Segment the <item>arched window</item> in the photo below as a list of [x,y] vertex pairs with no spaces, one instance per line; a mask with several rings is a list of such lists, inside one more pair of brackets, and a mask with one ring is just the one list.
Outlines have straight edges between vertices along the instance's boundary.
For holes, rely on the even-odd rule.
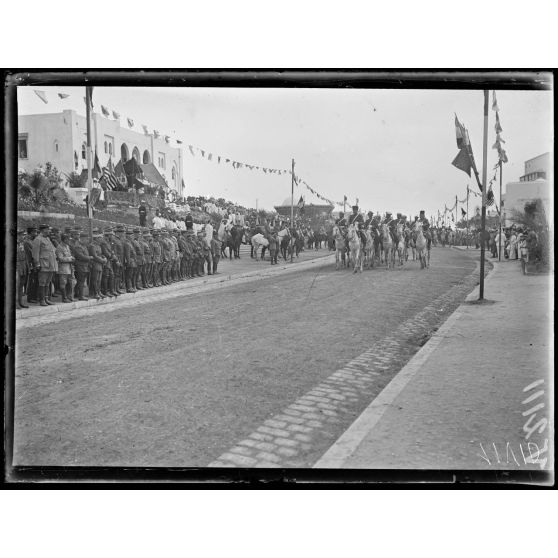
[[129,157],[129,153],[127,145],[124,142],[121,146],[121,158],[123,162],[126,162],[127,161]]
[[55,141],[54,144],[54,148],[56,153],[60,152],[59,151],[59,146],[58,141]]
[[112,143],[109,143],[108,147],[109,151],[109,155],[112,155],[113,154]]
[[76,151],[74,151],[74,162],[75,170],[77,170],[79,165],[78,155]]
[[104,152],[105,154],[108,153],[108,144],[106,140],[104,143]]
[[86,158],[86,144],[84,143],[82,143],[82,151],[81,155],[83,160],[87,159]]
[[140,160],[140,156],[139,149],[136,147],[134,147],[133,151],[132,156],[136,161],[137,162],[139,163],[141,159]]
[[150,154],[148,150],[145,150],[143,153],[143,164],[147,164],[151,162],[150,158]]
[[172,180],[174,181],[176,177],[176,171],[174,167],[173,166],[171,174],[172,176]]

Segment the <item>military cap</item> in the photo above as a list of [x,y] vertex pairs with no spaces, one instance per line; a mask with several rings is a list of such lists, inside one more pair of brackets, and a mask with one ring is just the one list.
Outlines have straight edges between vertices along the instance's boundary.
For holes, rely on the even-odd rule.
[[353,211],[354,210],[358,210],[359,209],[358,205],[356,205],[352,206]]
[[117,225],[116,229],[115,227],[115,232],[119,233],[126,232],[126,231],[125,227],[121,225]]
[[160,231],[162,233],[166,233],[168,232],[166,228],[161,228]]
[[136,234],[141,232],[139,228],[137,228],[137,227],[133,229],[133,233]]
[[131,228],[127,228],[126,231],[126,235],[131,235],[133,234],[133,230]]
[[402,214],[400,213],[395,214],[397,215],[397,218],[401,218],[402,216]]
[[150,232],[148,232],[150,231],[146,232],[143,234],[144,238],[151,238],[152,236]]
[[113,230],[111,227],[108,227],[103,230],[104,235],[105,234],[113,234],[114,231]]
[[373,216],[373,212],[371,211],[369,211],[368,214],[369,216]]
[[52,229],[51,227],[51,232],[54,233],[59,233],[59,229],[55,227],[53,227]]
[[85,231],[80,231],[79,235],[81,239],[81,237],[87,237],[90,235]]
[[68,234],[72,232],[72,227],[68,226],[67,226],[65,227],[64,228],[64,233]]
[[24,234],[25,234],[26,231],[23,229],[18,229],[17,231],[17,235]]
[[35,232],[37,231],[37,227],[33,226],[29,227],[27,229],[28,234],[29,233],[31,233],[35,231]]
[[423,215],[424,215],[425,211],[426,210],[420,210],[420,214]]
[[39,230],[49,229],[50,227],[49,225],[45,224],[40,224],[39,226]]
[[101,232],[99,228],[97,227],[96,227],[92,229],[92,234],[99,234]]
[[160,233],[158,232],[160,231],[156,229],[152,231],[154,232],[152,233],[154,237],[156,236],[158,237]]

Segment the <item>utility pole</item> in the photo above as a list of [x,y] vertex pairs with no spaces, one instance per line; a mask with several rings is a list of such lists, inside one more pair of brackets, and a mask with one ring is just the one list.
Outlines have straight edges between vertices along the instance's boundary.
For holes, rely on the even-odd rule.
[[456,194],[455,203],[455,212],[456,210],[455,219],[455,225],[456,233],[457,235],[457,231],[458,213],[458,198]]
[[92,86],[86,86],[86,129],[87,137],[86,141],[87,169],[88,204],[89,232],[90,241],[92,238],[92,224],[93,210],[91,201],[92,195],[92,165],[91,132],[91,115],[92,93]]
[[[294,228],[294,157],[292,161],[291,184],[291,228],[295,229]],[[291,234],[291,263],[293,263],[293,238]]]
[[484,120],[483,143],[483,170],[482,193],[481,231],[480,279],[479,284],[479,300],[484,300],[484,290],[485,246],[486,242],[485,237],[486,215],[486,197],[487,175],[487,153],[488,131],[488,114],[489,94],[489,90],[484,90]]

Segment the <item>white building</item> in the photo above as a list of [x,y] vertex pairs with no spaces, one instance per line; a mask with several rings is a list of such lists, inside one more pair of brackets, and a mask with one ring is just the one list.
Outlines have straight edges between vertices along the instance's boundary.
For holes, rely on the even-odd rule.
[[524,211],[525,204],[539,198],[542,200],[548,221],[551,227],[553,224],[553,210],[551,186],[553,183],[553,165],[551,159],[551,153],[547,152],[529,160],[525,161],[525,171],[518,181],[506,183],[505,195],[503,194],[503,208],[504,222],[505,226],[509,226],[513,223],[510,218],[513,210]]
[[[18,167],[29,172],[50,161],[63,173],[69,174],[73,171],[78,173],[87,168],[86,151],[86,141],[87,137],[86,118],[72,110],[65,110],[61,113],[25,115],[18,116]],[[161,136],[157,137],[152,133],[148,134],[134,130],[138,125],[129,126],[127,121],[114,120],[92,112],[92,148],[97,154],[101,167],[105,167],[110,157],[115,166],[120,160],[124,162],[134,157],[140,165],[153,164],[166,181],[169,187],[177,192],[179,196],[186,195],[183,191],[183,155],[180,147],[173,147]]]

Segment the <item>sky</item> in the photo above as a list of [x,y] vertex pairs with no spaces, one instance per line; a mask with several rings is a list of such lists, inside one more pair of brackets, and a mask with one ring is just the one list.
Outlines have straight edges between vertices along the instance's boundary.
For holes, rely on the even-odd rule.
[[[454,113],[468,129],[478,169],[482,176],[483,118],[483,92],[476,90],[407,90],[313,89],[95,87],[93,95],[94,110],[99,113],[101,104],[120,113],[123,126],[127,117],[134,119],[134,130],[142,132],[141,123],[171,136],[171,146],[180,138],[184,150],[183,169],[187,195],[222,197],[245,206],[271,209],[291,196],[291,175],[272,175],[216,163],[216,155],[261,167],[290,169],[294,157],[296,174],[325,197],[338,202],[346,195],[350,206],[358,199],[361,210],[415,215],[423,208],[428,217],[466,197],[467,184],[478,191],[475,180],[450,164],[458,152],[455,135]],[[517,181],[524,172],[524,161],[553,149],[553,93],[549,91],[497,91],[500,120],[509,161],[504,167],[503,182]],[[43,103],[30,87],[18,88],[18,114],[50,113],[70,109],[85,114],[84,87],[42,87],[34,87],[47,93],[48,104]],[[495,113],[490,109],[488,133],[488,178],[493,176],[498,153],[491,147],[495,140]],[[302,194],[307,204],[321,202],[302,185],[294,187],[295,204]],[[190,154],[189,143],[214,154],[213,162]],[[69,97],[61,101],[56,93],[68,93]],[[470,212],[476,201],[481,198],[470,198]]]

